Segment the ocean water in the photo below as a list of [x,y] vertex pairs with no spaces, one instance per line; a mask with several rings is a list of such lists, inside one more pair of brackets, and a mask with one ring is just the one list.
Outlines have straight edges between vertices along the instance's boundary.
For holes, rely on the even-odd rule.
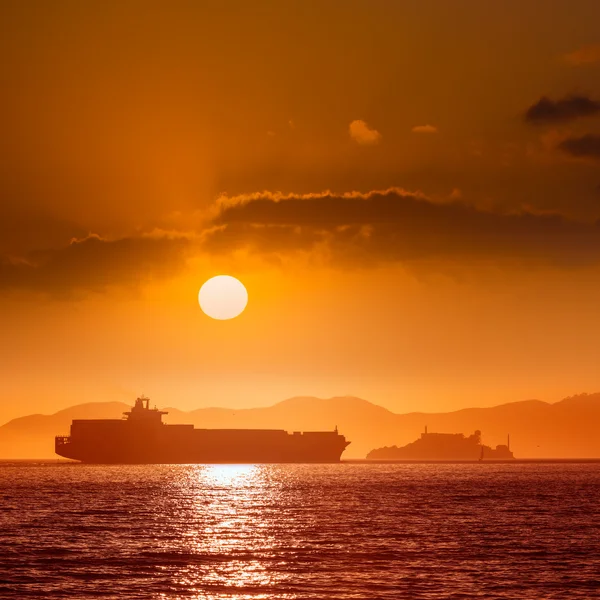
[[600,598],[600,464],[386,464],[195,466],[90,466],[75,464],[0,463],[0,598],[221,599],[295,598],[436,599],[458,598],[546,599]]

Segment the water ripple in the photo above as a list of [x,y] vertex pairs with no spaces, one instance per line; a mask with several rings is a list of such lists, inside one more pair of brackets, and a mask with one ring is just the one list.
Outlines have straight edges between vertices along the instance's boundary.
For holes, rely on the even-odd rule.
[[600,464],[433,465],[373,465],[105,466],[66,464],[0,464],[0,598],[208,599],[407,598],[589,599],[600,596],[600,506]]

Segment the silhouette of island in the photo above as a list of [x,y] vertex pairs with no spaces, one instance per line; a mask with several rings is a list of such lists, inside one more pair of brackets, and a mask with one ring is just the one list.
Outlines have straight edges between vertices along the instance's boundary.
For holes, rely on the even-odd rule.
[[[552,404],[536,400],[528,400],[484,408],[470,408],[444,413],[420,413],[398,414],[357,397],[336,397],[325,399],[310,397],[291,398],[268,407],[240,409],[222,408],[203,408],[186,412],[170,407],[160,399],[156,399],[170,413],[163,418],[167,424],[189,424],[203,428],[238,428],[283,429],[287,431],[332,431],[336,426],[352,443],[344,452],[343,459],[363,459],[371,449],[394,445],[403,446],[418,438],[426,422],[430,431],[453,432],[472,432],[479,428],[485,435],[485,442],[491,446],[505,443],[507,431],[511,433],[511,448],[519,458],[600,458],[600,437],[597,432],[600,421],[600,393],[577,395]],[[76,405],[50,415],[38,414],[16,418],[0,427],[0,459],[32,458],[51,459],[56,458],[54,451],[54,437],[58,434],[68,435],[72,419],[120,419],[129,406],[121,402],[99,402]]]
[[500,459],[510,459],[514,458],[513,454],[510,449],[510,441],[506,444],[497,445],[495,449],[482,444],[481,431],[477,430],[471,435],[467,437],[461,433],[429,433],[426,426],[420,438],[402,447],[394,446],[375,449],[367,454],[367,459],[374,460],[477,460]]

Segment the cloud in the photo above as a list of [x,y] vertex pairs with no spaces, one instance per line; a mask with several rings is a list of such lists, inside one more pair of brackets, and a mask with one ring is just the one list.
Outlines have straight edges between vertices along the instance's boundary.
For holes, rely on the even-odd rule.
[[33,251],[21,257],[0,257],[0,290],[27,290],[67,295],[77,291],[101,291],[112,286],[134,286],[149,279],[171,277],[185,265],[189,240],[183,237],[169,236],[156,236],[132,237],[113,240],[104,239],[96,235],[90,235],[82,239],[74,239],[68,245],[52,249]]
[[567,267],[600,264],[600,226],[570,220],[558,214],[543,214],[530,209],[509,213],[469,205],[463,202],[457,189],[448,197],[434,200],[421,193],[398,188],[368,192],[289,194],[266,192],[221,198],[210,215],[196,225],[196,230],[189,233],[157,231],[138,236],[109,239],[94,235],[74,239],[68,244],[45,250],[30,251],[17,256],[0,256],[0,293],[15,290],[46,293],[68,297],[88,292],[100,292],[116,286],[135,287],[146,281],[177,276],[187,265],[188,258],[200,255],[217,257],[248,256],[275,263],[301,256],[341,268],[373,267],[387,263],[399,263],[417,268],[421,265],[500,265],[506,262],[512,266],[539,264]]
[[570,121],[578,118],[592,116],[600,113],[600,102],[593,100],[586,96],[569,96],[555,101],[543,96],[539,101],[527,109],[525,116],[525,120],[530,123],[537,124],[554,123]]
[[600,264],[600,226],[572,221],[558,214],[542,214],[527,210],[514,213],[500,213],[473,207],[459,201],[434,202],[423,195],[396,188],[365,193],[286,195],[265,193],[233,198],[224,203],[213,221],[214,230],[206,238],[205,251],[215,253],[227,253],[240,248],[264,257],[298,253],[313,253],[339,266],[350,267],[372,265],[393,261],[415,264],[424,261],[450,262],[469,264],[486,261],[496,264],[503,260],[525,264],[540,263],[568,266]]
[[359,144],[364,145],[373,145],[378,143],[381,138],[381,134],[376,130],[369,127],[365,121],[361,120],[355,120],[350,123],[349,128],[350,137]]
[[424,133],[426,134],[437,133],[438,131],[437,127],[433,126],[429,124],[424,125],[414,126],[411,131],[415,133]]
[[565,62],[573,66],[578,66],[600,62],[600,44],[591,44],[582,47],[573,52],[566,54],[563,58]]
[[557,146],[564,152],[578,158],[596,158],[600,159],[600,135],[588,134],[580,137],[572,137],[564,140]]

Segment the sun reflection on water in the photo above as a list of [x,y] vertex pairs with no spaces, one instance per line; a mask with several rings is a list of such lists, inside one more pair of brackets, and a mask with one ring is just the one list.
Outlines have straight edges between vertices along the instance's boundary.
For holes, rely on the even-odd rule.
[[210,465],[201,470],[198,475],[201,481],[204,481],[210,485],[214,485],[236,487],[243,487],[255,483],[259,478],[259,466],[246,464],[240,465],[225,464],[223,465]]
[[[172,573],[176,587],[186,591],[186,598],[250,598],[273,597],[261,592],[283,584],[289,577],[277,565],[282,563],[278,549],[278,533],[283,525],[281,518],[281,485],[271,477],[272,465],[200,465],[187,467],[173,485],[169,500],[173,517],[172,524],[180,536],[177,552],[185,558]],[[292,598],[296,596],[283,593],[277,597]],[[177,598],[165,594],[165,598]]]

